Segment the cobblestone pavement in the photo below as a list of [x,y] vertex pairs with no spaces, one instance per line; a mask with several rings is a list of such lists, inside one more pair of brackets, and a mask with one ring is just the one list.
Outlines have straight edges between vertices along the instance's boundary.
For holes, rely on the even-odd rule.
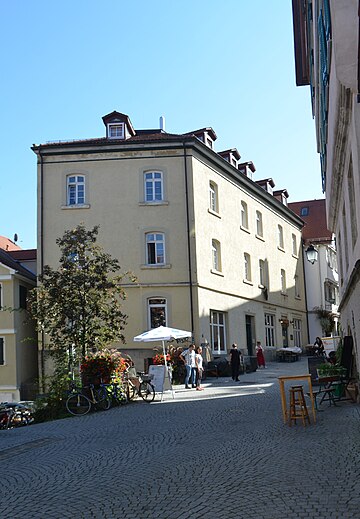
[[60,519],[64,518],[149,519],[360,519],[360,447],[359,405],[342,402],[336,407],[322,406],[324,410],[317,414],[317,424],[305,427],[300,423],[290,428],[282,423],[282,418],[277,377],[281,374],[299,374],[307,372],[306,359],[290,364],[271,363],[266,369],[242,376],[239,384],[226,378],[208,379],[202,392],[176,387],[175,399],[167,393],[162,403],[147,404],[140,402],[83,417],[76,417],[9,431],[0,431],[0,519]]

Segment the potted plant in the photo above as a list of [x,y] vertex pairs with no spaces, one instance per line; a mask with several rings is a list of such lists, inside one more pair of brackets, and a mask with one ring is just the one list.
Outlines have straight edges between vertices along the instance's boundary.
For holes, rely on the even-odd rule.
[[82,376],[83,385],[93,384],[98,385],[102,382],[106,383],[110,382],[111,377],[116,376],[120,377],[122,372],[126,367],[126,362],[121,353],[116,350],[105,350],[87,355],[80,367],[80,371]]
[[346,368],[342,367],[343,366],[334,365],[330,363],[323,363],[325,364],[320,364],[317,369],[318,375],[320,377],[337,377],[346,376],[347,372]]

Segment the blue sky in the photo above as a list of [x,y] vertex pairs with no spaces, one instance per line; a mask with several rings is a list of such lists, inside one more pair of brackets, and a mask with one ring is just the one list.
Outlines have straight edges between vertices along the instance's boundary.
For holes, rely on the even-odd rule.
[[0,234],[11,238],[17,232],[21,248],[36,248],[36,159],[30,145],[55,140],[90,138],[104,135],[102,116],[114,110],[128,114],[135,128],[158,128],[160,115],[165,116],[167,132],[181,133],[211,125],[217,134],[216,151],[236,147],[243,161],[253,160],[256,170],[254,180],[273,177],[277,189],[287,188],[291,201],[322,198],[319,158],[316,152],[315,129],[311,113],[309,88],[295,86],[295,78],[291,2],[282,0],[250,2],[246,0],[184,0],[180,1],[64,0],[60,2],[12,0],[1,4],[0,38],[2,77],[0,84],[1,136],[1,189]]

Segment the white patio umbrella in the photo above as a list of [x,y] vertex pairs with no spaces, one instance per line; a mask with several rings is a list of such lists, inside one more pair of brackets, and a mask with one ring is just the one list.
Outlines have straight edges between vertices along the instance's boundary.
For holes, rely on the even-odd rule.
[[189,338],[192,336],[191,332],[173,328],[161,326],[152,329],[134,337],[134,341],[139,342],[155,342],[160,341],[162,342],[164,359],[165,365],[166,367],[166,360],[165,341],[174,340],[184,338]]

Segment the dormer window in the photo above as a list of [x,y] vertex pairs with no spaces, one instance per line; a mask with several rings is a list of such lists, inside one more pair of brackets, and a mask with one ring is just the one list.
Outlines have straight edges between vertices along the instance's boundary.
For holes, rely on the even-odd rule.
[[124,139],[124,123],[115,123],[117,124],[111,123],[113,124],[108,124],[108,137],[111,139]]

